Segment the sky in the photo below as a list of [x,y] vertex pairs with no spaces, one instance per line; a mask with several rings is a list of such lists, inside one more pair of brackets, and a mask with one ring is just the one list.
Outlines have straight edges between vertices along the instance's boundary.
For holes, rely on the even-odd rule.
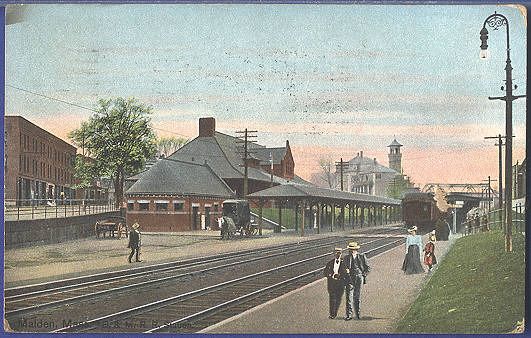
[[[91,111],[33,94],[28,91],[94,109],[99,98],[132,97],[153,107],[152,123],[158,136],[197,137],[199,117],[216,117],[217,130],[231,135],[244,128],[258,130],[258,142],[271,147],[283,146],[289,139],[295,162],[295,172],[306,180],[319,170],[319,159],[329,157],[334,161],[352,159],[359,151],[387,166],[389,145],[395,137],[403,146],[403,171],[420,187],[427,183],[479,183],[489,176],[498,176],[498,155],[494,140],[483,140],[484,136],[503,135],[505,130],[505,103],[489,100],[487,96],[502,96],[505,76],[506,43],[505,26],[497,30],[489,29],[489,58],[481,61],[479,32],[486,18],[495,11],[508,17],[514,83],[518,85],[515,95],[526,94],[526,31],[524,14],[516,7],[488,5],[307,5],[209,4],[151,5],[56,4],[21,6],[16,20],[6,26],[6,72],[5,79],[6,115],[20,115],[67,141],[67,134],[89,118]],[[514,162],[525,158],[525,98],[513,103]]]

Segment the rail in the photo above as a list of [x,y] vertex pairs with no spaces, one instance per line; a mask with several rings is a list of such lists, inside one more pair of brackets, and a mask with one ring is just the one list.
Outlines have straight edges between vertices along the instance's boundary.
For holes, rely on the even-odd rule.
[[[286,250],[287,246],[276,247],[225,255],[212,256],[208,259],[203,259],[199,261],[193,261],[189,263],[183,263],[175,266],[157,267],[154,269],[121,276],[114,276],[78,284],[64,286],[10,296],[6,296],[5,314],[10,317],[52,306],[68,303],[109,293],[113,293],[132,288],[136,288],[180,278],[195,274],[208,272],[241,264],[241,257],[248,255],[257,256],[253,258],[247,258],[246,262],[256,261],[297,252],[312,249],[330,246],[345,241],[336,239],[327,239],[318,243]],[[61,299],[50,301],[46,299],[42,303],[29,306],[20,307],[13,304],[20,300],[27,302],[28,298],[32,298],[36,296],[48,297],[49,292],[54,295],[64,294]],[[212,267],[175,274],[175,270],[191,267],[192,268],[211,263],[223,261],[230,259],[238,259],[234,262],[226,263]],[[78,294],[80,289],[94,287],[97,289],[99,284],[104,284],[107,289],[94,291],[87,290],[87,293]],[[144,277],[144,280],[133,282],[132,279]],[[162,273],[166,273],[160,277],[155,277],[155,273]],[[68,292],[73,289],[73,292]]]
[[[124,318],[139,312],[159,311],[163,307],[170,305],[177,301],[181,301],[207,294],[215,290],[223,289],[227,287],[232,287],[241,282],[249,280],[253,278],[258,278],[262,279],[270,273],[286,269],[291,272],[293,267],[298,266],[302,266],[308,262],[313,262],[330,256],[330,252],[328,252],[286,264],[247,275],[212,285],[159,300],[138,306],[85,321],[77,324],[52,331],[53,332],[65,332],[82,331],[87,332],[98,328],[98,323],[111,321],[120,318]],[[399,242],[402,243],[404,239],[398,239],[390,242],[367,251],[364,253],[368,253],[391,245],[395,245]],[[319,269],[311,271],[315,273],[323,270],[319,261]],[[382,238],[365,243],[366,244],[383,240]],[[162,327],[155,328],[156,331],[164,328]]]
[[[491,231],[489,230],[499,229],[503,230],[504,218],[504,209],[496,209],[479,216],[468,220],[462,223],[465,235],[469,235],[481,232]],[[513,217],[512,219],[513,229],[516,232],[525,232],[526,227],[525,224],[525,208],[521,205],[513,207],[512,213]]]
[[95,214],[119,210],[111,201],[107,200],[85,199],[26,199],[20,200],[6,199],[4,202],[4,218],[6,221],[59,218],[91,214]]

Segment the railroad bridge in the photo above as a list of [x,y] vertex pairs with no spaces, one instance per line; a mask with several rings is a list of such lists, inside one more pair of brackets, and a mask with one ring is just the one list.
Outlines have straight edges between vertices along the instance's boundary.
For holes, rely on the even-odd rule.
[[[295,206],[296,212],[295,228],[303,237],[305,228],[312,228],[311,224],[315,223],[317,234],[323,226],[328,226],[332,232],[337,227],[344,229],[346,225],[351,227],[358,226],[382,225],[400,221],[400,200],[389,198],[329,189],[299,184],[285,184],[259,191],[246,196],[259,207],[258,221],[260,230],[263,219],[263,207],[273,200],[279,211],[279,221],[274,232],[280,232],[282,225],[282,208]],[[315,215],[315,222],[308,222],[307,211],[311,215]],[[334,217],[339,207],[339,218]],[[344,221],[347,211],[348,221]]]
[[462,207],[456,209],[456,220],[457,224],[461,224],[465,221],[467,213],[473,208],[481,206],[482,202],[489,204],[499,197],[498,192],[491,188],[488,183],[481,183],[477,184],[467,183],[460,184],[444,183],[427,183],[422,190],[424,192],[428,192],[435,193],[438,188],[442,191],[447,202],[452,205],[456,205],[458,201],[462,202]]

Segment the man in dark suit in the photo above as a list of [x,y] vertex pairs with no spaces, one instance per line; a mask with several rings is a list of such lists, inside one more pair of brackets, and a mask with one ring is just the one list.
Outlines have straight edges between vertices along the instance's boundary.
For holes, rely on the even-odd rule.
[[357,242],[350,242],[348,246],[349,253],[344,257],[345,275],[344,281],[345,285],[346,307],[346,316],[345,320],[352,320],[353,304],[357,320],[360,319],[360,295],[362,282],[365,285],[365,278],[370,270],[365,254],[357,253],[360,246]]
[[140,233],[138,229],[140,226],[136,220],[135,222],[132,226],[132,229],[129,234],[129,242],[128,246],[131,250],[131,252],[128,258],[128,262],[131,263],[132,258],[135,253],[136,253],[136,262],[141,262],[140,258],[139,260],[141,242],[140,237]]
[[329,261],[326,265],[323,272],[324,275],[327,279],[327,288],[329,296],[329,318],[332,319],[336,318],[338,310],[340,305],[343,292],[344,288],[343,276],[345,273],[345,269],[341,258],[342,250],[341,248],[335,248],[335,253],[334,251],[335,258]]

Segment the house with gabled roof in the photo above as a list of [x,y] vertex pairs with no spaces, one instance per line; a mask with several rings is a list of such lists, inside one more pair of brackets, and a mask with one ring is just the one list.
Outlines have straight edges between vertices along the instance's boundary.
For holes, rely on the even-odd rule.
[[[399,185],[402,181],[405,186],[412,185],[402,172],[402,166],[401,162],[402,158],[401,149],[402,145],[395,139],[388,146],[390,149],[388,154],[389,162],[389,167],[385,166],[379,163],[376,158],[365,157],[362,150],[353,158],[343,164],[343,183],[347,191],[378,196],[388,196],[394,185]],[[340,169],[338,165],[335,174],[337,179],[336,190],[341,186]]]
[[235,193],[215,172],[207,163],[196,163],[170,159],[160,159],[150,168],[142,173],[126,192],[127,206],[127,223],[130,227],[135,221],[140,223],[144,231],[177,231],[196,230],[217,227],[216,219],[221,217],[221,207],[223,200],[235,197]]

